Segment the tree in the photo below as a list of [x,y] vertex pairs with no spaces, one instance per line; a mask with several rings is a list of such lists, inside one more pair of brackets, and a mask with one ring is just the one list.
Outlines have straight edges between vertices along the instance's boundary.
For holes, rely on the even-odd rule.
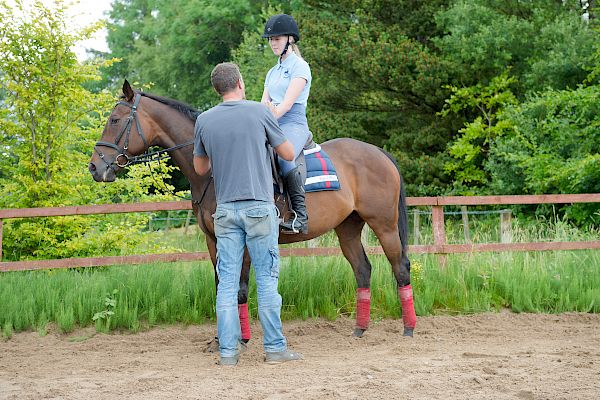
[[483,166],[487,159],[491,142],[501,133],[507,124],[498,122],[503,109],[517,102],[510,88],[515,82],[515,78],[509,78],[507,73],[492,79],[488,86],[478,84],[472,87],[466,88],[451,87],[452,95],[440,115],[445,115],[452,113],[458,114],[465,110],[471,112],[475,110],[479,114],[474,121],[465,123],[465,127],[459,130],[460,135],[450,144],[448,149],[452,159],[446,163],[445,168],[454,178],[453,185],[456,191],[462,195],[474,194],[481,190],[489,181],[489,177]]
[[447,9],[436,14],[436,21],[445,34],[434,39],[434,43],[444,54],[445,59],[449,61],[449,73],[455,85],[467,87],[479,84],[488,84],[492,78],[500,75],[509,67],[512,76],[517,77],[516,96],[522,100],[528,92],[543,90],[549,87],[557,89],[574,88],[586,78],[586,67],[593,52],[594,34],[587,23],[581,19],[582,10],[576,1],[525,2],[516,0],[507,1],[487,0],[462,0]]
[[229,61],[231,57],[231,50],[237,47],[242,39],[242,34],[247,27],[253,26],[255,17],[259,11],[255,2],[247,0],[176,0],[172,1],[132,0],[116,0],[110,13],[108,41],[111,56],[118,57],[122,60],[119,66],[108,72],[116,81],[131,77],[140,81],[153,84],[153,91],[197,106],[204,109],[218,102],[218,97],[212,89],[210,82],[210,72],[217,63]]
[[[491,177],[490,188],[493,193],[504,194],[581,193],[600,193],[600,84],[587,87],[582,86],[575,90],[549,90],[533,97],[524,103],[508,107],[501,117],[503,131],[491,142],[489,159],[484,167]],[[599,223],[598,205],[570,207],[567,215],[574,218],[579,223]]]
[[[87,204],[97,202],[124,201],[143,198],[155,181],[139,168],[130,172],[141,179],[134,181],[123,180],[116,185],[102,186],[92,181],[87,169],[90,154],[107,115],[115,99],[106,91],[96,94],[88,92],[83,86],[86,82],[99,79],[98,67],[112,62],[79,64],[72,49],[77,41],[88,37],[101,25],[96,25],[74,32],[69,31],[63,2],[58,0],[48,9],[39,0],[28,8],[18,1],[13,9],[5,3],[1,5],[0,29],[4,34],[0,47],[0,86],[4,93],[0,124],[0,164],[2,171],[0,178],[0,208],[39,207]],[[30,220],[26,219],[9,220],[5,225],[4,255],[13,259],[37,257],[64,257],[89,254],[104,249],[124,249],[140,239],[137,233],[147,217],[115,217],[99,222],[99,218],[69,217]],[[157,179],[161,180],[162,174],[157,173]],[[121,230],[110,227],[121,226]]]
[[[444,151],[453,125],[452,118],[441,122],[436,116],[449,92],[443,86],[448,83],[445,62],[430,45],[430,38],[437,33],[435,29],[428,30],[424,27],[432,27],[434,4],[440,7],[448,2],[437,1],[432,3],[408,1],[396,2],[384,1],[347,1],[329,2],[308,0],[306,11],[299,13],[304,53],[313,70],[314,79],[309,107],[309,125],[319,140],[348,136],[367,141],[389,150],[397,157],[410,195],[438,194],[447,181],[443,168],[445,157]],[[408,13],[424,23],[420,27],[408,23]]]

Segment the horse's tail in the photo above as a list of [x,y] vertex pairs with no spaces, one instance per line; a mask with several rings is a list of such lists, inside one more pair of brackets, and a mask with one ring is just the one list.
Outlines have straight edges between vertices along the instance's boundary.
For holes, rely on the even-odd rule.
[[400,172],[398,164],[395,158],[389,153],[382,149],[380,149],[395,165],[400,177],[400,190],[398,206],[398,229],[402,247],[403,252],[406,256],[408,253],[408,216],[404,183],[404,181]]

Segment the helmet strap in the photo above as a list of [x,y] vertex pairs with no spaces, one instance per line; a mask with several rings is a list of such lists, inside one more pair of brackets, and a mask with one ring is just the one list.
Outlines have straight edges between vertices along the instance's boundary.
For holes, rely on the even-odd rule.
[[291,43],[290,44],[289,35],[287,38],[287,42],[279,58],[279,62],[280,64],[282,63],[282,59],[285,54],[286,54]]

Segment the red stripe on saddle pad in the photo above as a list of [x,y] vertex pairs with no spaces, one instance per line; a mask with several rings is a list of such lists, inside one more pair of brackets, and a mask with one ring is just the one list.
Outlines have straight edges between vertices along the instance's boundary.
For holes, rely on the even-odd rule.
[[[328,175],[329,173],[327,167],[326,161],[325,160],[322,156],[320,151],[316,153],[315,154],[315,155],[319,160],[321,163],[322,167],[323,175]],[[331,186],[331,182],[329,181],[327,181],[325,182],[326,188],[330,188]]]

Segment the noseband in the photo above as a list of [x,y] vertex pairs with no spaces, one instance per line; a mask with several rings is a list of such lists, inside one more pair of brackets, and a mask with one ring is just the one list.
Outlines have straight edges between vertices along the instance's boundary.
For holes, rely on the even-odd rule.
[[[120,104],[131,108],[130,114],[125,124],[119,133],[114,143],[98,141],[94,149],[101,159],[106,163],[108,167],[114,170],[113,164],[120,168],[124,168],[131,165],[142,163],[147,163],[153,161],[157,161],[169,157],[165,153],[185,147],[193,144],[193,141],[188,142],[155,152],[149,153],[147,152],[138,156],[134,156],[128,155],[128,148],[131,131],[134,121],[138,132],[147,150],[150,147],[143,133],[137,114],[137,109],[142,95],[136,92],[133,105],[123,101],[118,101],[115,107]],[[111,148],[117,151],[117,155],[112,163],[107,162],[104,155],[99,149],[99,147],[106,147]],[[121,148],[118,144],[125,135],[124,143]]]

